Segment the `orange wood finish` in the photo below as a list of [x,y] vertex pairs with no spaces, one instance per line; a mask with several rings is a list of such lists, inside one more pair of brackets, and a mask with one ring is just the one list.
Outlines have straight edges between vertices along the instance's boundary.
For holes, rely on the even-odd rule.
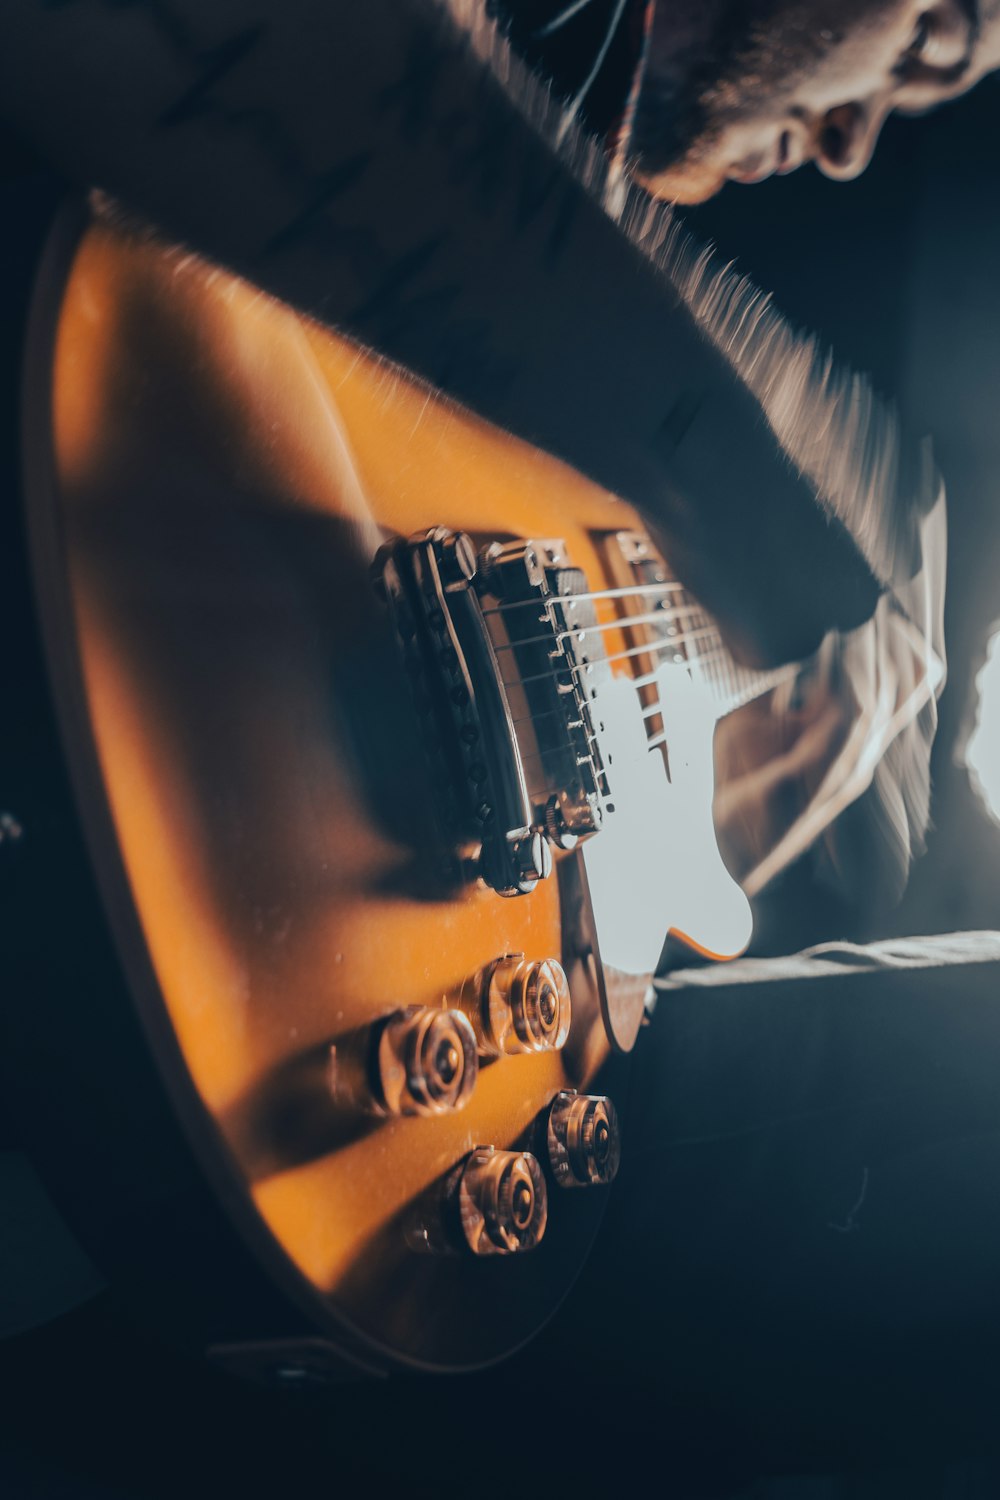
[[[581,1081],[561,1055],[509,1058],[484,1068],[469,1107],[450,1118],[394,1120],[339,1144],[268,1140],[258,1107],[272,1080],[348,1029],[403,1004],[448,1004],[476,969],[507,950],[557,957],[562,943],[558,881],[542,882],[530,896],[508,901],[477,885],[451,901],[421,895],[409,850],[374,806],[386,786],[406,804],[422,795],[413,746],[392,743],[394,678],[373,644],[384,632],[366,570],[380,537],[441,524],[483,535],[560,536],[594,588],[607,581],[591,534],[640,524],[631,509],[549,457],[471,417],[365,352],[190,255],[95,224],[82,239],[65,292],[55,353],[53,411],[60,517],[87,709],[127,879],[164,1008],[203,1106],[223,1141],[234,1194],[247,1196],[310,1290],[408,1357],[435,1360],[403,1314],[385,1311],[394,1294],[366,1265],[411,1201],[474,1144],[512,1142],[559,1087]],[[488,1358],[530,1333],[508,1307],[509,1329],[485,1335],[473,1358]],[[555,1238],[553,1282],[561,1292],[579,1257]]]

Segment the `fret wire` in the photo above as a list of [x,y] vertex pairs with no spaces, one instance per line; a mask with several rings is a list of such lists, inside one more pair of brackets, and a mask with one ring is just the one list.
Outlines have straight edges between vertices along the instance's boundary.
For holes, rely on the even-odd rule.
[[[762,673],[757,683],[748,683],[746,687],[733,693],[724,699],[724,713],[729,713],[771,690],[799,670],[799,664],[789,664],[786,668],[774,669],[773,673]],[[669,734],[665,731],[649,738],[647,744],[649,750],[668,743]]]
[[660,668],[658,667],[652,671],[631,679],[632,686],[638,689],[651,685],[657,682],[659,678]]
[[720,649],[706,653],[701,657],[694,659],[696,663],[703,661],[707,663],[713,674],[713,685],[724,691],[735,691],[736,688],[731,676],[731,661],[728,651],[722,646]]
[[[642,717],[647,718],[654,716],[663,711],[663,700],[659,699],[656,704],[646,706],[642,712]],[[717,684],[713,682],[710,682],[705,684],[714,695]],[[714,653],[714,655],[721,657],[723,652]]]
[[717,652],[707,653],[698,661],[704,667],[703,676],[706,685],[712,693],[717,695],[722,687],[722,670],[725,665],[724,655]]
[[[665,638],[660,644],[649,643],[645,649],[653,654],[672,651],[676,653],[681,647],[708,636],[718,638],[718,633],[715,627],[710,626],[699,629],[681,632],[677,636]],[[685,665],[693,665],[705,658],[701,654],[688,658],[684,658]],[[720,641],[720,651],[725,650]]]

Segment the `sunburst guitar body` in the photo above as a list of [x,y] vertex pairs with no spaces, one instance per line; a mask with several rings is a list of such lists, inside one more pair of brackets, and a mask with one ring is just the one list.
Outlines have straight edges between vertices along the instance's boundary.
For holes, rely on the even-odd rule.
[[498,1359],[533,1334],[570,1285],[596,1230],[621,1148],[617,1115],[653,969],[668,931],[712,957],[733,957],[750,938],[748,903],[721,863],[712,823],[712,735],[718,714],[771,685],[738,670],[629,507],[550,457],[469,415],[365,351],[190,255],[99,221],[62,236],[51,256],[32,335],[26,463],[31,555],[49,674],[101,897],[159,1080],[190,1150],[250,1256],[296,1311],[296,1330],[215,1328],[211,1355],[248,1372],[292,1378],[330,1366],[465,1368]]

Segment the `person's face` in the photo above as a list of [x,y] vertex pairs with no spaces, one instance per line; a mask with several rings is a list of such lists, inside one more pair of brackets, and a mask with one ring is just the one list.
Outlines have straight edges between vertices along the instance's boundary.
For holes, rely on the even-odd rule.
[[857,176],[869,162],[884,121],[892,111],[919,113],[970,88],[986,72],[1000,64],[1000,0],[747,0],[659,0],[634,137],[640,179],[656,195],[683,203],[699,202],[717,192],[727,180],[755,182],[813,160],[826,175],[843,181]]

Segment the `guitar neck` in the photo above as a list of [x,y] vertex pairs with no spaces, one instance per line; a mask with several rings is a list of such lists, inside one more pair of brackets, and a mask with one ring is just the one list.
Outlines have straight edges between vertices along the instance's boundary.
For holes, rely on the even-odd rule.
[[643,643],[649,648],[648,655],[639,655],[639,688],[646,693],[647,716],[653,712],[657,693],[655,678],[657,666],[667,661],[684,668],[712,707],[717,721],[796,675],[802,667],[796,660],[765,671],[746,667],[736,662],[715,619],[678,579],[675,570],[646,533],[620,531],[612,537],[605,556],[612,577],[620,584],[626,600],[623,623],[628,624],[632,654],[640,653]]
[[705,615],[704,637],[699,630],[692,632],[697,638],[688,642],[685,649],[688,670],[693,680],[707,691],[715,707],[716,719],[720,720],[737,709],[762,696],[795,676],[801,670],[801,664],[793,663],[765,671],[745,667],[736,662],[725,645],[717,627]]

